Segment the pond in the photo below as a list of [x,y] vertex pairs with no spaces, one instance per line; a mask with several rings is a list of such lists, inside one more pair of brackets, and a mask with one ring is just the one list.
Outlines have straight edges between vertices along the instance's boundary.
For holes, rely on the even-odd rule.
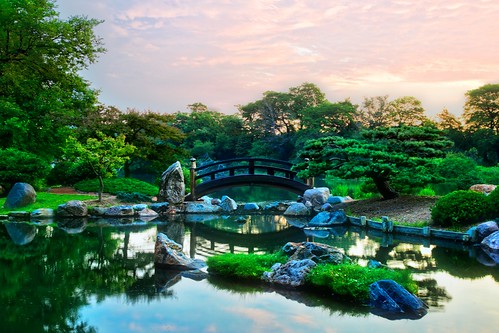
[[[24,223],[0,223],[0,303],[2,307],[0,326],[2,332],[301,332],[305,331],[324,332],[495,332],[499,324],[499,268],[490,264],[478,249],[452,243],[440,245],[426,244],[369,234],[364,231],[344,228],[333,229],[326,233],[306,234],[304,230],[294,227],[282,216],[254,216],[245,224],[235,224],[235,217],[197,216],[186,219],[182,216],[172,220],[122,224],[115,220],[86,224],[85,219],[36,226]],[[203,259],[213,255],[228,252],[240,253],[277,251],[288,241],[316,241],[343,248],[348,255],[364,265],[369,259],[376,259],[392,268],[410,268],[420,287],[420,297],[430,306],[427,315],[417,320],[391,320],[371,313],[368,308],[338,302],[332,297],[230,281],[213,278],[201,279],[195,276],[155,268],[153,262],[154,243],[157,232],[162,232],[184,246],[184,252],[194,258]]]

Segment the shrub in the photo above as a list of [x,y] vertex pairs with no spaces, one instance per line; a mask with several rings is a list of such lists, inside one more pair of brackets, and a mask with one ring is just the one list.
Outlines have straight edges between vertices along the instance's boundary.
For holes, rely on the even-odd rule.
[[466,190],[460,190],[448,194],[438,200],[431,211],[431,216],[434,222],[435,223],[444,226],[452,226],[456,227],[463,226],[479,222],[486,218],[488,210],[486,196],[477,192]]
[[436,194],[434,190],[429,186],[427,186],[419,191],[417,195],[420,196],[435,196]]
[[141,193],[135,192],[130,193],[119,191],[121,192],[117,192],[117,199],[124,202],[132,203],[147,202],[151,202],[152,200],[151,196],[145,195]]
[[4,187],[7,191],[17,182],[25,182],[30,184],[36,188],[40,187],[43,183],[50,170],[50,166],[48,162],[42,159],[36,155],[31,153],[25,152],[13,148],[9,148],[4,150],[0,150],[0,185]]
[[487,204],[489,208],[488,213],[489,211],[489,218],[499,218],[499,187],[492,191],[486,198]]
[[464,174],[471,172],[476,168],[476,163],[473,159],[462,154],[457,153],[449,153],[439,164],[437,168],[437,173],[443,177],[448,180],[457,178]]
[[[104,179],[104,191],[108,193],[115,194],[119,192],[133,193],[134,192],[140,193],[145,195],[154,196],[158,194],[158,187],[155,186],[149,183],[132,178],[111,178],[107,179]],[[97,179],[91,179],[78,182],[74,185],[75,189],[85,192],[99,192],[99,183]]]
[[207,261],[210,273],[218,274],[219,275],[230,278],[238,278],[250,280],[260,280],[265,271],[270,271],[273,265],[278,262],[283,262],[287,261],[287,256],[282,252],[276,252],[278,253],[261,255],[253,254],[233,254],[229,253],[208,258]]
[[393,270],[382,268],[370,268],[351,263],[336,265],[318,265],[312,269],[310,273],[307,277],[307,282],[314,287],[325,288],[339,297],[358,302],[364,302],[369,299],[369,286],[374,282],[385,279],[391,279],[395,281],[412,293],[417,293],[418,288],[416,283],[413,280],[408,270]]
[[94,178],[95,174],[87,163],[83,162],[79,162],[61,161],[54,165],[47,177],[47,181],[48,185],[64,185],[71,186],[80,181]]

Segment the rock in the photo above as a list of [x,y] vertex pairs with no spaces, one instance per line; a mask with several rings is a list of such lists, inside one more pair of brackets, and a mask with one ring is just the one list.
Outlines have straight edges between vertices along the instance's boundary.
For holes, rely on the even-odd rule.
[[320,230],[313,229],[309,229],[305,228],[303,231],[306,236],[308,237],[312,237],[324,239],[329,237],[330,235],[330,233],[328,229],[318,229]]
[[286,211],[290,204],[288,203],[276,201],[265,205],[264,209],[267,213],[268,212],[282,213]]
[[479,243],[485,238],[494,232],[499,230],[499,228],[497,222],[493,221],[488,221],[480,224],[476,226],[471,227],[466,233],[471,237],[473,237],[473,235],[476,231],[476,237],[475,242]]
[[488,184],[477,184],[473,185],[469,188],[470,190],[482,193],[486,195],[490,194],[491,192],[495,190],[497,186],[496,185]]
[[348,221],[347,217],[343,210],[338,210],[330,212],[324,211],[319,213],[309,222],[308,227],[327,227],[344,224]]
[[339,196],[331,196],[327,199],[327,203],[331,204],[332,205],[338,204],[344,202],[343,197]]
[[145,209],[140,210],[135,213],[138,217],[157,217],[159,214],[155,211],[149,208],[145,208]]
[[256,211],[260,210],[260,208],[258,204],[254,203],[246,203],[243,208],[246,211]]
[[235,222],[239,224],[243,224],[247,223],[251,221],[251,217],[248,215],[244,216],[240,216],[235,219]]
[[14,244],[19,245],[25,245],[33,241],[38,231],[38,227],[25,223],[4,223],[5,227]]
[[29,221],[30,219],[31,213],[26,211],[12,211],[14,212],[9,212],[8,217],[9,215],[9,220],[16,220]]
[[36,202],[36,192],[30,184],[18,182],[14,184],[8,195],[4,204],[4,208],[10,209],[24,207],[31,204]]
[[289,287],[296,287],[301,286],[305,284],[305,279],[310,270],[317,265],[315,262],[309,259],[302,260],[291,260],[283,264],[278,263],[272,266],[272,271],[263,273],[262,279],[267,282]]
[[185,192],[185,188],[184,177],[182,169],[180,162],[177,161],[173,164],[162,174],[158,197],[158,201],[163,202],[168,202],[173,205],[181,204],[184,202]]
[[203,261],[187,257],[182,251],[182,246],[170,239],[163,233],[158,233],[156,242],[155,247],[154,260],[154,264],[164,268],[168,267],[169,268],[183,270],[189,270],[200,269],[206,265]]
[[427,312],[428,306],[420,299],[409,292],[393,280],[381,280],[371,284],[369,292],[370,296],[370,306],[375,309],[372,313],[391,319],[404,318],[413,319],[423,317]]
[[290,216],[286,216],[285,218],[287,223],[291,226],[299,228],[303,228],[307,225],[308,221],[308,218],[304,217],[299,217],[301,216],[296,217]]
[[164,215],[168,213],[169,209],[169,203],[167,202],[162,202],[160,203],[154,203],[150,205],[150,208],[154,211],[160,215]]
[[308,209],[304,203],[293,203],[288,207],[284,213],[285,216],[305,216],[310,214],[310,210]]
[[119,206],[113,206],[106,209],[103,215],[107,217],[129,217],[134,216],[135,213],[132,207],[133,206],[125,205],[121,205]]
[[330,197],[330,192],[329,188],[325,187],[319,187],[321,188],[316,188],[307,190],[305,191],[303,196],[303,200],[305,204],[305,206],[308,202],[314,209],[319,208],[327,202],[329,197]]
[[495,231],[495,232],[491,234],[482,240],[481,245],[484,249],[489,251],[490,252],[499,253],[499,231]]
[[63,204],[62,204],[58,206],[56,215],[62,217],[84,217],[88,215],[88,209],[86,204],[82,201],[77,200],[73,200]]
[[319,263],[327,263],[338,264],[346,262],[352,260],[342,252],[343,250],[324,244],[313,242],[303,242],[299,243],[289,242],[283,246],[282,250],[288,255],[290,260],[296,260],[309,259],[315,262]]
[[220,206],[216,205],[211,205],[211,203],[201,202],[186,202],[185,212],[188,213],[216,213],[221,212],[222,208]]
[[135,212],[141,211],[149,207],[148,206],[147,204],[136,204],[131,207],[133,208]]
[[52,218],[56,215],[55,214],[53,209],[45,208],[39,208],[41,209],[37,209],[31,212],[31,218],[36,219],[47,219]]
[[232,212],[236,210],[237,210],[238,206],[235,200],[227,196],[223,196],[220,201],[219,205],[224,212]]

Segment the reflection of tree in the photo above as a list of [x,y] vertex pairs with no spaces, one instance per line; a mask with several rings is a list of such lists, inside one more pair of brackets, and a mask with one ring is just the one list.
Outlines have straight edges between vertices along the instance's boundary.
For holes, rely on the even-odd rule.
[[443,287],[439,287],[436,280],[427,278],[429,279],[424,279],[418,282],[418,287],[419,289],[418,296],[432,308],[443,308],[443,302],[449,302],[452,298],[447,292],[447,290]]
[[432,248],[432,256],[435,260],[439,269],[447,271],[451,275],[461,278],[477,279],[485,276],[490,275],[497,281],[499,281],[499,270],[488,267],[481,264],[467,252],[459,250],[440,247]]
[[64,231],[50,227],[40,228],[37,237],[29,244],[22,246],[15,245],[10,239],[4,227],[0,225],[0,302],[3,312],[0,321],[2,332],[20,331],[39,332],[64,332],[68,331],[95,332],[94,328],[79,319],[79,309],[89,303],[91,295],[102,301],[106,296],[118,293],[126,293],[132,301],[145,294],[148,298],[154,296],[154,267],[152,263],[152,253],[142,254],[128,259],[128,238],[125,234],[124,243],[117,235],[116,228],[88,228],[78,235],[68,235]]

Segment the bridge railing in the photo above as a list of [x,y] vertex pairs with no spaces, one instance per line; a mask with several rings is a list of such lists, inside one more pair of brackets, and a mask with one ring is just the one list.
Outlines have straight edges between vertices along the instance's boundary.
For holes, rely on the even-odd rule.
[[[226,177],[231,177],[241,175],[267,175],[277,177],[281,177],[293,180],[296,178],[296,172],[291,170],[293,164],[285,161],[265,158],[239,158],[209,163],[199,167],[197,167],[195,158],[191,158],[190,179],[191,193],[194,198],[197,180],[209,178],[209,181]],[[312,187],[313,187],[313,179],[308,179],[304,182]]]

